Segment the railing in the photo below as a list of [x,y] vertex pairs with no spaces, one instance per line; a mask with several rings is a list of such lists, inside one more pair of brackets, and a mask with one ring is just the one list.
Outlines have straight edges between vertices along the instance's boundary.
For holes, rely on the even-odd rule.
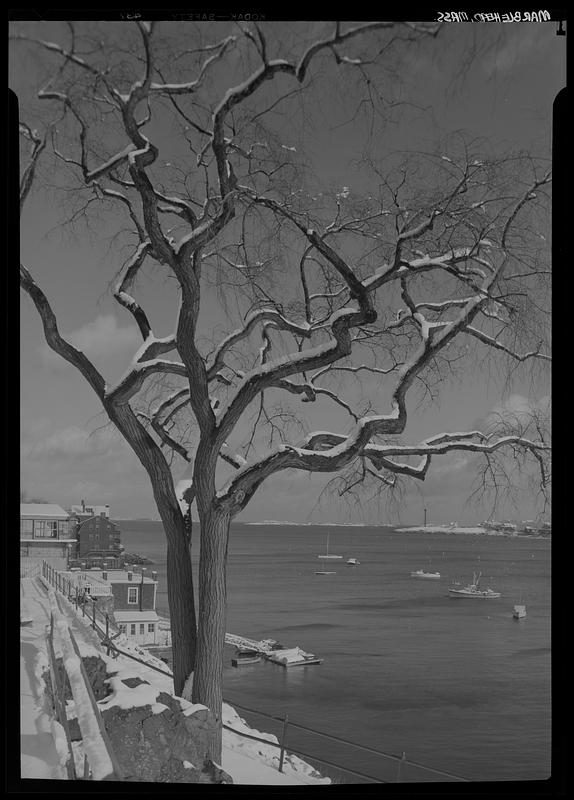
[[[281,772],[286,752],[305,757],[308,761],[319,763],[338,773],[344,773],[354,775],[371,782],[385,783],[392,782],[401,782],[406,779],[408,769],[424,772],[451,781],[467,782],[468,779],[447,771],[432,768],[407,758],[404,752],[399,755],[389,753],[302,725],[289,720],[288,715],[280,717],[246,707],[234,701],[226,700],[234,708],[281,724],[281,731],[278,745],[260,738],[249,736],[232,728],[224,727],[236,734],[248,738],[255,738],[260,742],[280,747],[279,768]],[[310,752],[295,748],[291,745],[287,748],[286,742],[288,728],[298,730],[310,735],[323,738],[333,745],[343,745],[345,749],[354,748],[354,752],[359,752],[376,756],[377,760],[384,759],[388,762],[394,762],[396,771],[386,779],[369,775],[361,771],[342,766],[341,762],[335,763],[324,759]]]
[[[66,769],[69,780],[123,780],[123,774],[108,735],[83,662],[78,645],[61,608],[54,592],[49,592],[51,608],[50,623],[47,627],[47,647],[52,689],[52,699],[55,717],[64,730],[68,752],[66,763]],[[66,710],[65,688],[55,655],[54,636],[55,627],[58,629],[62,654],[62,664],[69,683],[76,709],[78,723],[82,737],[84,753],[83,775],[78,776]]]
[[[406,753],[396,754],[389,753],[348,740],[294,722],[286,716],[280,717],[246,707],[229,700],[224,700],[230,705],[245,712],[265,718],[281,725],[279,741],[274,742],[242,732],[224,724],[223,728],[240,737],[279,749],[278,771],[283,771],[286,757],[290,754],[301,756],[313,763],[317,763],[338,774],[348,774],[368,782],[381,783],[408,781],[407,771],[421,772],[451,781],[468,782],[468,779],[447,771],[433,768],[407,758]],[[340,745],[394,763],[395,767],[394,775],[387,780],[335,763],[313,754],[287,744],[287,733],[291,728],[326,740],[333,744]],[[113,633],[114,629],[107,615],[98,610],[94,601],[92,606],[86,614],[86,604],[82,605],[83,617],[88,616],[89,624],[101,639],[101,644],[107,648],[107,655],[123,655],[166,677],[173,678],[173,673],[159,668],[118,647],[113,641],[120,633]],[[67,582],[58,581],[53,575],[47,578],[62,593],[66,594]],[[78,606],[77,594],[68,598]],[[47,575],[51,574],[51,568],[47,564],[48,568]]]
[[122,634],[116,623],[111,622],[108,614],[103,612],[97,605],[97,599],[88,594],[84,594],[74,582],[62,575],[45,562],[42,566],[42,575],[49,584],[75,605],[76,611],[81,611],[83,618],[88,618],[90,625],[100,638],[103,645],[107,647],[107,656],[111,654],[112,649],[116,649],[112,644],[113,640]]
[[32,578],[36,577],[41,574],[42,566],[36,562],[27,564],[24,559],[21,559],[20,568],[20,578]]

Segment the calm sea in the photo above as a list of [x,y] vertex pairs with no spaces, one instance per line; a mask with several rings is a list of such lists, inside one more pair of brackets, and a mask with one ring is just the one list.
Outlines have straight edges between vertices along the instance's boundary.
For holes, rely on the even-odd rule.
[[[255,639],[276,638],[286,646],[297,645],[324,658],[322,665],[288,670],[267,662],[235,669],[230,666],[232,648],[227,648],[224,693],[226,701],[281,717],[288,713],[289,721],[392,754],[406,753],[407,759],[474,780],[541,780],[550,776],[550,574],[551,542],[546,539],[400,532],[384,527],[288,526],[234,524],[229,545],[227,631]],[[384,780],[395,781],[397,764],[289,727],[288,743],[293,747]],[[167,609],[165,547],[160,522],[121,521],[125,549],[153,558],[159,572],[158,609]],[[482,570],[483,582],[502,592],[502,598],[483,602],[448,598],[447,587],[452,580],[467,582],[475,570]],[[317,576],[318,554],[325,552],[327,529],[330,533],[330,552],[361,560],[358,568],[331,561],[335,575]],[[254,727],[280,735],[281,725],[240,711]],[[441,581],[423,581],[409,578],[409,571],[429,567],[441,573]],[[438,780],[412,767],[402,769],[402,780]],[[514,603],[526,602],[528,616],[518,622],[511,617]],[[194,563],[198,556],[195,539]]]

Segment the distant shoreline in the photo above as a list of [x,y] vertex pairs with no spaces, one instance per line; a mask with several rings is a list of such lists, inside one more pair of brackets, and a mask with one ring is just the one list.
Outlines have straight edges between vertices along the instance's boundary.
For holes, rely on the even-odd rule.
[[[510,538],[552,539],[550,535],[531,533],[516,531],[511,532],[485,528],[481,526],[440,524],[436,525],[419,525],[415,526],[402,524],[358,522],[298,522],[283,520],[246,521],[236,520],[231,524],[259,527],[263,526],[288,527],[317,527],[340,528],[377,528],[383,530],[391,530],[398,533],[439,533],[459,535],[473,535],[500,536]],[[161,520],[141,519],[125,519],[115,518],[117,522],[152,522],[161,524]]]
[[521,538],[552,539],[548,535],[529,533],[524,533],[519,531],[511,532],[488,529],[478,526],[427,525],[427,526],[404,527],[396,528],[397,532],[445,533],[450,534],[500,536],[510,538]]

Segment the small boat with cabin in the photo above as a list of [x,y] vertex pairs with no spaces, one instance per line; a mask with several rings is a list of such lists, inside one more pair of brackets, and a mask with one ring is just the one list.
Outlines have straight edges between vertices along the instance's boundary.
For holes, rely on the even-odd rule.
[[437,580],[441,577],[439,572],[428,572],[421,569],[416,571],[411,571],[410,576],[411,578],[428,579]]
[[360,565],[360,561],[358,559],[354,558],[349,558],[346,562],[347,565],[354,566]]
[[501,597],[501,593],[493,590],[489,587],[485,589],[481,589],[479,585],[481,576],[481,572],[473,574],[473,582],[462,588],[456,588],[453,586],[449,588],[449,596],[453,598],[487,599],[493,599]]
[[307,653],[298,647],[288,649],[276,650],[266,655],[267,660],[274,662],[286,668],[297,666],[304,666],[323,663],[323,659],[319,658],[313,654]]
[[513,614],[513,619],[521,619],[526,617],[526,605],[520,604],[516,604],[518,605],[514,605]]

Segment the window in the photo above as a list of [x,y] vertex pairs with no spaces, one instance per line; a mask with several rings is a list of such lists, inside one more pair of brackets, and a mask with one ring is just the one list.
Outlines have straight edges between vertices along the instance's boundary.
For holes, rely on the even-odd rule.
[[125,624],[120,624],[119,627],[120,632],[124,634],[126,633],[127,629],[127,625]]
[[128,590],[128,601],[127,599],[128,604],[137,604],[138,602],[138,587],[129,587]]
[[149,625],[148,623],[148,633],[154,633],[155,631],[155,625],[154,623],[150,623]]
[[139,628],[139,633],[140,635],[144,635],[145,633],[145,625],[144,623],[140,623]]
[[130,625],[130,634],[133,636],[135,636],[136,632],[136,624],[134,623]]
[[21,537],[26,538],[31,538],[33,533],[33,520],[29,520],[21,519],[20,522],[20,531]]
[[57,521],[34,520],[34,538],[57,538]]

